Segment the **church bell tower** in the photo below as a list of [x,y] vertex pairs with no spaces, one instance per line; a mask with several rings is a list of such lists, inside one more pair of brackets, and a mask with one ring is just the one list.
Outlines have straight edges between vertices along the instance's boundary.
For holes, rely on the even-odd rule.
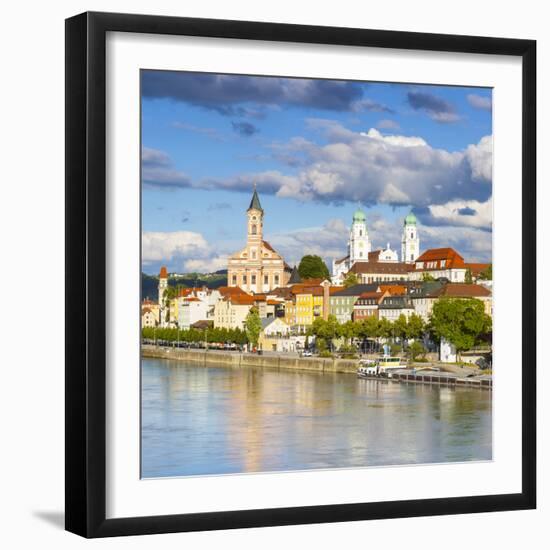
[[413,263],[420,254],[420,244],[417,227],[417,217],[411,212],[405,217],[402,238],[401,261],[405,263]]

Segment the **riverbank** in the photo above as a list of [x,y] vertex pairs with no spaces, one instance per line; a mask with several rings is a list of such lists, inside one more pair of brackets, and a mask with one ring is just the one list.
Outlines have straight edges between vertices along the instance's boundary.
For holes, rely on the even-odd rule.
[[[176,360],[195,363],[200,365],[219,364],[235,367],[256,367],[296,371],[309,371],[329,373],[344,373],[356,375],[359,364],[358,360],[331,358],[305,357],[278,355],[260,355],[253,353],[244,353],[227,351],[196,349],[195,350],[147,345],[142,345],[142,357]],[[392,378],[383,378],[389,382],[416,383],[443,386],[463,386],[474,387],[492,390],[492,376],[480,376],[480,371],[476,369],[442,364],[417,363],[410,365],[415,369],[419,370],[437,366],[441,372],[418,372],[411,370],[392,373]]]
[[210,350],[208,351],[200,349],[196,350],[158,347],[147,345],[142,345],[142,357],[157,358],[188,361],[204,365],[214,363],[237,367],[260,367],[277,369],[356,374],[359,361],[346,359],[273,355],[260,355],[253,353],[228,352]]

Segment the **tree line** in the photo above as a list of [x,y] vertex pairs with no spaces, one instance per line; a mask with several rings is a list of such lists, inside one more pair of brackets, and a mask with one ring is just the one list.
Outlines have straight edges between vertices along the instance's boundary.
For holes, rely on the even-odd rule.
[[150,340],[160,340],[170,342],[202,343],[231,344],[242,345],[247,344],[249,340],[245,331],[237,328],[233,329],[222,328],[194,329],[196,328],[184,329],[172,328],[142,327],[142,338]]
[[316,319],[307,331],[308,336],[315,336],[318,341],[317,347],[323,348],[328,345],[332,350],[334,340],[343,339],[348,349],[354,340],[364,341],[370,339],[380,342],[381,340],[394,342],[398,339],[403,342],[414,341],[413,351],[420,354],[425,350],[419,341],[428,335],[435,343],[445,339],[453,344],[459,353],[466,351],[483,342],[492,333],[492,318],[485,313],[485,307],[482,301],[474,298],[468,299],[442,298],[435,302],[427,324],[417,313],[407,317],[402,314],[393,322],[385,318],[380,319],[374,316],[358,321],[338,322],[335,316],[330,315],[327,320],[320,318]]
[[[492,318],[486,314],[483,302],[475,298],[467,299],[442,298],[434,303],[429,322],[425,322],[419,315],[413,314],[407,318],[403,313],[393,322],[385,318],[380,319],[374,316],[358,321],[348,321],[340,324],[334,315],[330,315],[327,320],[317,317],[307,331],[307,338],[315,336],[317,348],[322,351],[328,347],[333,348],[334,340],[344,339],[344,349],[351,349],[353,341],[365,341],[370,339],[377,341],[414,341],[409,345],[412,355],[420,355],[426,351],[420,342],[427,334],[435,343],[444,338],[455,346],[459,354],[483,342],[492,333]],[[252,308],[245,321],[245,329],[233,329],[212,327],[207,329],[187,329],[142,327],[142,335],[144,339],[174,342],[232,344],[241,345],[250,344],[257,346],[261,329],[261,321],[256,308]]]

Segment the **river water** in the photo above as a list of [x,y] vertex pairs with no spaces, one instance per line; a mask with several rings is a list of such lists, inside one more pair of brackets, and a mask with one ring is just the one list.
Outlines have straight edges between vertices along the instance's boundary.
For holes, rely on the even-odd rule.
[[358,379],[352,374],[317,373],[229,367],[213,365],[207,366],[161,359],[142,358],[142,477],[179,476],[393,465],[444,462],[457,462],[492,459],[492,393],[486,390],[441,388],[417,384],[404,384],[373,380]]

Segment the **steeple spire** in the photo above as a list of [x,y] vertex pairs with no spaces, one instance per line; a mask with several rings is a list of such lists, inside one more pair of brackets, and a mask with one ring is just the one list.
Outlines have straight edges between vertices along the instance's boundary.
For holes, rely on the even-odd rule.
[[302,280],[300,276],[297,268],[296,265],[295,265],[292,271],[290,278],[288,282],[289,285],[293,284],[297,284],[302,282]]
[[263,214],[263,209],[262,209],[257,191],[256,187],[256,183],[254,183],[254,190],[253,194],[248,210],[255,209],[261,211]]

